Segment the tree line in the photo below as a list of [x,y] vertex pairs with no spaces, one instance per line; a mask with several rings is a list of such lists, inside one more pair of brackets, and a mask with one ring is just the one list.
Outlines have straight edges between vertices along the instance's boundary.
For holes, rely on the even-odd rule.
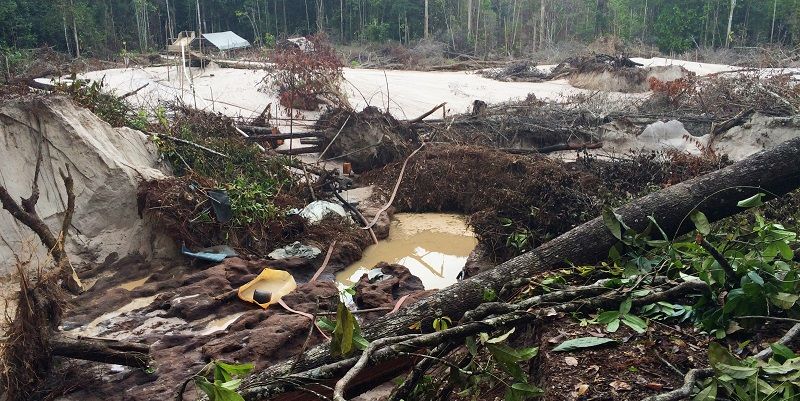
[[800,0],[52,0],[0,0],[0,46],[7,48],[50,46],[73,55],[111,56],[123,51],[144,52],[161,49],[182,30],[209,32],[232,30],[258,45],[273,45],[276,39],[325,31],[332,40],[341,43],[394,41],[403,44],[411,44],[425,38],[446,43],[452,52],[480,55],[489,53],[517,55],[564,42],[588,42],[605,35],[614,35],[623,39],[656,46],[664,52],[680,52],[703,47],[745,47],[771,44],[794,46],[800,43]]

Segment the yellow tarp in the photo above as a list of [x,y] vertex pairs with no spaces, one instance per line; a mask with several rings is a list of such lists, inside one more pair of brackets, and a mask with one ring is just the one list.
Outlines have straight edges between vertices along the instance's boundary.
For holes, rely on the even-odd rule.
[[[241,286],[238,291],[239,298],[246,302],[255,303],[266,310],[270,305],[279,301],[282,297],[291,292],[296,288],[296,283],[293,277],[287,271],[276,270],[265,268],[255,279]],[[266,303],[258,303],[253,299],[253,295],[256,290],[266,291],[271,294],[271,299]]]

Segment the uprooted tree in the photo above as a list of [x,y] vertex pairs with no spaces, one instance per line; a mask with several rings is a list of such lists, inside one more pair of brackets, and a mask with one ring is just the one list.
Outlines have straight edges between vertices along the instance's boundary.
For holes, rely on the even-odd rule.
[[[600,285],[572,289],[548,295],[554,299],[539,297],[527,298],[515,303],[486,303],[483,298],[487,290],[500,294],[519,291],[525,280],[508,281],[510,277],[525,279],[544,272],[567,267],[571,263],[578,265],[595,263],[606,258],[608,251],[619,239],[609,228],[601,216],[546,243],[534,250],[504,263],[492,269],[440,291],[396,313],[377,320],[363,330],[364,337],[373,342],[360,357],[334,357],[326,345],[317,346],[292,361],[276,365],[247,379],[242,393],[246,400],[265,400],[283,394],[290,398],[301,395],[300,391],[331,391],[324,385],[338,382],[334,394],[337,399],[341,398],[351,382],[381,383],[397,375],[399,367],[409,367],[409,356],[414,350],[443,346],[481,331],[505,329],[522,324],[530,324],[554,312],[567,312],[579,306],[569,302],[579,293],[596,298],[585,299],[577,304],[598,306],[619,305],[624,296]],[[665,235],[672,239],[689,232],[693,227],[688,218],[693,212],[702,212],[711,223],[742,211],[738,204],[741,200],[763,192],[768,199],[780,196],[800,187],[800,167],[795,160],[800,154],[800,139],[793,139],[769,151],[764,151],[723,169],[670,187],[637,200],[615,210],[615,214],[637,232],[642,232],[653,220],[657,221]],[[699,282],[688,282],[675,286],[674,282],[662,285],[648,298],[639,299],[636,303],[653,302],[692,292],[706,292],[707,284]],[[431,327],[434,320],[443,316],[462,321],[454,327],[434,333],[420,333],[419,327]],[[555,302],[560,306],[543,308],[538,305],[544,301]],[[365,371],[365,366],[381,364]]]
[[35,278],[30,277],[24,261],[17,259],[20,288],[16,302],[16,309],[7,331],[7,339],[0,348],[0,391],[6,395],[8,400],[28,400],[39,391],[42,383],[53,367],[52,358],[56,356],[146,368],[149,363],[149,346],[108,340],[69,337],[57,332],[65,307],[64,289],[76,294],[82,291],[82,285],[70,261],[65,248],[65,242],[71,225],[75,207],[74,181],[68,165],[59,170],[67,196],[67,205],[58,234],[54,234],[35,210],[40,194],[38,184],[42,161],[42,136],[39,143],[37,159],[30,196],[17,202],[4,186],[0,185],[0,203],[17,220],[32,230],[41,240],[53,262],[52,269],[40,265]]

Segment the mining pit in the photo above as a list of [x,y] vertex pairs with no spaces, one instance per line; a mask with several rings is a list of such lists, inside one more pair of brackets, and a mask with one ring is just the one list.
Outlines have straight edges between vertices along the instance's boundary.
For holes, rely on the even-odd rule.
[[[279,107],[280,99],[262,87],[263,70],[212,66],[194,69],[192,83],[182,80],[172,66],[93,71],[77,77],[102,83],[102,90],[122,94],[149,85],[126,99],[134,110],[172,106],[137,129],[114,127],[64,94],[31,93],[0,105],[0,183],[14,200],[27,197],[38,181],[38,219],[56,233],[66,215],[73,220],[58,237],[83,287],[76,295],[63,295],[56,327],[39,328],[48,335],[143,345],[148,349],[146,369],[92,356],[73,358],[53,352],[53,366],[28,366],[19,375],[29,381],[18,385],[32,397],[56,394],[62,400],[144,400],[174,398],[180,386],[212,361],[253,362],[257,375],[245,382],[245,400],[261,400],[265,376],[288,377],[287,399],[315,399],[314,391],[329,395],[341,372],[298,384],[282,370],[288,363],[296,374],[330,363],[328,341],[339,334],[318,327],[318,318],[341,318],[340,305],[347,305],[367,337],[384,330],[396,334],[444,332],[462,317],[454,314],[461,302],[499,303],[542,286],[546,295],[565,283],[543,271],[533,277],[503,276],[503,285],[528,280],[523,287],[495,289],[481,280],[494,270],[593,223],[607,205],[619,206],[717,171],[799,137],[797,71],[762,70],[745,77],[733,67],[662,59],[632,59],[638,67],[659,67],[629,76],[614,68],[572,71],[563,66],[540,66],[534,82],[500,81],[471,72],[382,71],[344,68],[343,90],[349,104],[301,114]],[[673,373],[701,367],[707,340],[675,325],[657,324],[646,336],[626,328],[608,335],[569,319],[569,313],[553,309],[548,326],[516,325],[515,344],[540,344],[543,357],[527,366],[527,376],[544,388],[546,400],[567,392],[579,392],[584,381],[611,382],[608,369],[620,371],[637,389],[608,399],[636,399],[681,386],[684,377]],[[40,289],[52,261],[32,230],[9,213],[0,213],[0,268],[14,279],[2,287],[10,301],[8,334],[31,329],[13,323],[14,304],[22,308],[42,291],[61,287],[63,276]],[[597,349],[566,362],[552,346],[575,336],[607,337],[616,344],[630,343],[645,358],[638,368],[612,351]],[[408,372],[419,356],[408,353],[370,369],[347,396],[352,398]],[[740,106],[731,103],[721,86],[740,81],[753,83]],[[552,253],[562,271],[601,263],[570,264],[587,256],[573,250]],[[459,285],[472,290],[466,300],[436,298]],[[577,286],[600,279],[593,272],[571,276]],[[388,324],[408,313],[422,315],[412,324]],[[461,345],[446,349],[462,359],[470,352]],[[652,78],[674,85],[662,91],[647,82]],[[19,343],[16,357],[40,343]],[[74,187],[65,190],[66,170],[74,177]],[[21,298],[9,290],[22,282]],[[758,339],[776,337],[759,331]],[[704,94],[702,108],[694,94]],[[569,304],[566,298],[548,305]]]

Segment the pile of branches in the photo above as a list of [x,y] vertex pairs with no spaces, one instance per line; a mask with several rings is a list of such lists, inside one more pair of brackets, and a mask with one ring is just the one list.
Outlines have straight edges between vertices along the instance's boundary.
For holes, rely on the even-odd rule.
[[276,212],[267,218],[222,221],[208,191],[219,191],[220,186],[205,178],[198,176],[185,176],[144,182],[140,186],[138,196],[139,213],[151,217],[160,229],[177,242],[194,250],[226,244],[242,255],[253,255],[264,258],[275,249],[298,241],[318,243],[322,246],[330,243],[335,239],[341,243],[354,243],[361,250],[371,243],[368,232],[360,229],[348,220],[330,217],[312,225],[298,215],[287,215],[287,210],[305,207],[307,202],[298,195],[278,194],[270,198]]
[[616,75],[625,76],[632,80],[644,80],[645,70],[641,69],[643,65],[635,62],[623,55],[615,56],[604,54],[597,54],[589,56],[577,56],[568,58],[559,64],[549,72],[544,72],[536,68],[536,64],[526,60],[514,63],[504,68],[483,71],[482,75],[488,78],[503,81],[540,82],[565,78],[580,74],[612,72]]
[[557,79],[574,74],[585,73],[592,73],[613,72],[619,74],[639,74],[640,69],[643,65],[635,62],[623,55],[613,56],[605,54],[598,54],[591,56],[578,56],[569,58],[555,67],[550,74],[550,79]]
[[474,102],[472,113],[455,115],[444,120],[424,120],[413,125],[418,132],[438,141],[446,141],[459,144],[470,144],[503,148],[520,148],[535,149],[572,143],[591,144],[597,143],[596,128],[610,120],[606,116],[602,116],[588,109],[550,102],[541,101],[530,95],[527,99],[517,102],[499,104],[490,106],[481,101]]
[[651,79],[650,86],[655,93],[642,105],[642,109],[651,112],[669,111],[674,113],[701,114],[712,116],[719,120],[730,119],[743,112],[756,112],[770,116],[791,116],[800,112],[800,85],[791,75],[785,74],[764,77],[758,72],[738,73],[734,75],[720,74],[700,80],[696,78],[684,79],[666,83]]
[[550,79],[550,74],[545,73],[538,69],[536,63],[528,60],[522,60],[509,65],[503,68],[497,69],[490,69],[484,70],[480,73],[485,77],[504,82],[541,82]]

